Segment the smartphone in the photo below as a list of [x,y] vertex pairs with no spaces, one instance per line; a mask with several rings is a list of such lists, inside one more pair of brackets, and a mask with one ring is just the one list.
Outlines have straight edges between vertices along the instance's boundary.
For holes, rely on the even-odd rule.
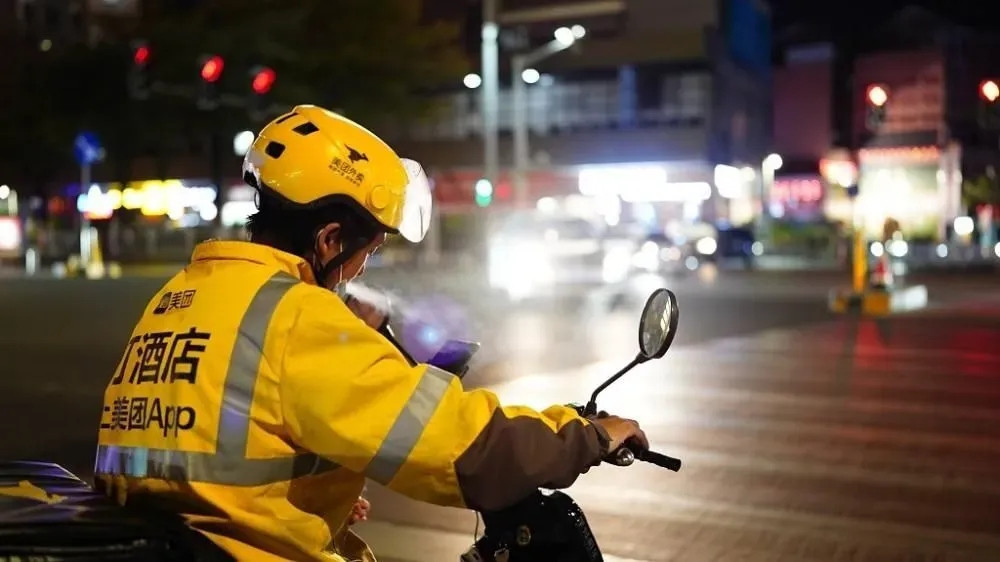
[[473,342],[458,340],[448,340],[432,358],[427,363],[441,369],[455,374],[460,377],[464,375],[471,359],[480,348],[482,346],[477,342]]

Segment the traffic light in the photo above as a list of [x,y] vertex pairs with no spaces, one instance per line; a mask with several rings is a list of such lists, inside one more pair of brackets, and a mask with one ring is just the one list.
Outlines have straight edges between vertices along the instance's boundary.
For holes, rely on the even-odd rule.
[[251,90],[247,102],[247,106],[251,116],[257,119],[263,118],[271,104],[271,99],[270,94],[276,80],[276,72],[270,67],[259,66],[252,69],[250,73],[250,82]]
[[889,91],[887,86],[883,84],[870,84],[866,90],[866,104],[867,108],[866,117],[866,126],[871,132],[876,132],[884,122],[886,117],[886,107],[889,100]]
[[198,108],[205,110],[212,110],[219,106],[218,91],[216,86],[222,75],[225,65],[224,59],[218,55],[203,55],[200,60],[200,66]]
[[996,129],[1000,128],[1000,81],[993,79],[987,79],[980,82],[979,87],[979,112],[978,119],[981,127],[988,129]]
[[475,203],[480,207],[486,207],[493,201],[493,187],[491,182],[484,178],[477,181],[475,185]]
[[130,98],[140,100],[148,99],[150,91],[149,66],[153,52],[145,41],[135,41],[132,46],[132,58],[129,75],[128,84],[128,90]]

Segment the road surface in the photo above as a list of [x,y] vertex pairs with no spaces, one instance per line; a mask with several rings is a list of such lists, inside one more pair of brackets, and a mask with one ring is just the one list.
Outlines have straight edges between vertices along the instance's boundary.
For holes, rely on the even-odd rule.
[[[582,504],[609,560],[668,561],[997,560],[1000,547],[1000,344],[1000,305],[995,278],[931,280],[933,308],[884,321],[848,321],[825,313],[825,290],[840,280],[824,274],[732,274],[673,282],[682,310],[680,335],[665,359],[641,367],[603,394],[600,406],[641,420],[656,449],[683,458],[685,466],[679,474],[648,466],[598,467],[568,491]],[[4,363],[0,397],[0,456],[51,459],[88,475],[103,389],[141,307],[162,281],[130,278],[111,281],[0,280],[0,355]],[[613,308],[610,293],[511,307],[485,296],[475,285],[452,281],[431,285],[425,280],[405,292],[412,309],[430,305],[446,311],[451,334],[482,339],[485,348],[467,384],[493,387],[507,401],[541,406],[585,399],[592,388],[634,354],[640,297]],[[357,527],[385,561],[404,562],[453,560],[471,543],[476,517],[466,512],[420,505],[372,486],[373,520]],[[404,282],[383,273],[374,282],[391,285]]]

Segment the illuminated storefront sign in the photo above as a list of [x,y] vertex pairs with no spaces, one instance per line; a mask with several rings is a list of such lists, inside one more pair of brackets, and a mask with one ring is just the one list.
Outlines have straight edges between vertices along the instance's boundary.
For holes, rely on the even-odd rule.
[[664,166],[641,164],[626,164],[624,165],[590,166],[580,169],[578,174],[579,190],[582,195],[594,196],[616,194],[626,202],[700,202],[709,199],[712,191],[711,186],[707,181],[691,181],[669,182],[667,170]]
[[802,176],[789,176],[776,178],[771,189],[769,205],[773,215],[790,219],[807,221],[821,218],[823,214],[824,187],[819,177],[812,175],[804,175]]
[[128,183],[123,190],[121,184],[110,184],[103,188],[98,184],[92,184],[86,192],[77,197],[77,209],[88,219],[97,220],[110,218],[115,211],[121,209],[138,210],[145,216],[167,216],[173,220],[179,220],[190,212],[194,212],[204,221],[213,221],[219,212],[215,204],[216,191],[213,187],[180,180],[151,180]]
[[16,257],[20,253],[22,241],[22,230],[20,222],[17,217],[12,217],[4,216],[0,218],[0,256],[5,257]]

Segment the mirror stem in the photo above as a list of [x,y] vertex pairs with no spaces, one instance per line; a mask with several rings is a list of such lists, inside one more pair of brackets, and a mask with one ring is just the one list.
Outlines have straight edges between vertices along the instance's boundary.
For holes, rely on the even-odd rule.
[[605,381],[595,389],[589,401],[585,407],[584,416],[592,416],[597,414],[596,398],[601,392],[616,381],[622,376],[639,364],[645,362],[645,359],[640,352],[629,364]]

